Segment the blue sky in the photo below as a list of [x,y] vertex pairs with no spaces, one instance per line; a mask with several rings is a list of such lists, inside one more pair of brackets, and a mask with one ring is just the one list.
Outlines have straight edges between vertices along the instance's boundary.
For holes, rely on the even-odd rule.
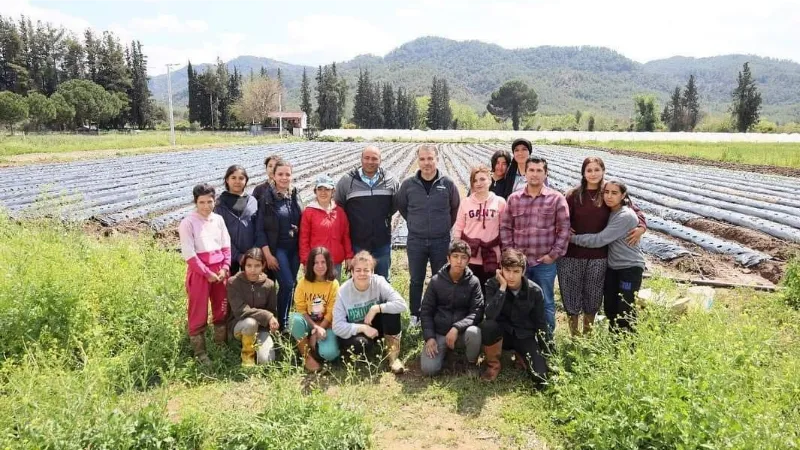
[[761,0],[757,2],[737,0],[673,0],[653,6],[641,0],[557,0],[501,1],[472,0],[338,1],[151,1],[65,1],[1,0],[3,16],[24,14],[78,31],[90,27],[97,30],[112,30],[124,40],[139,39],[149,60],[149,74],[163,73],[165,63],[210,62],[219,57],[226,60],[245,54],[269,57],[287,62],[313,65],[349,59],[359,54],[370,53],[382,56],[395,47],[420,36],[433,35],[460,40],[476,39],[512,48],[546,45],[589,45],[610,47],[639,62],[677,55],[701,57],[732,53],[749,53],[800,61],[800,0]]

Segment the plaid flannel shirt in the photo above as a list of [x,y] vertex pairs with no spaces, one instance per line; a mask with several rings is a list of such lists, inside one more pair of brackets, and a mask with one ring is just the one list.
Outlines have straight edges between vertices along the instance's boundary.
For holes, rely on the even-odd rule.
[[508,197],[507,206],[501,217],[500,234],[502,248],[514,248],[521,251],[526,255],[529,267],[541,264],[536,260],[548,254],[554,260],[566,254],[569,242],[570,224],[569,210],[565,197],[560,193],[544,185],[539,196],[533,197],[527,193],[527,189],[515,192]]

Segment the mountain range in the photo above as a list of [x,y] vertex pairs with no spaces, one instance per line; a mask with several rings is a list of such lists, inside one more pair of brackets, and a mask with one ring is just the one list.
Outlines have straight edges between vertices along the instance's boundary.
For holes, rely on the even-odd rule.
[[[510,49],[478,41],[457,41],[436,37],[422,37],[406,43],[383,56],[361,55],[347,61],[337,63],[337,68],[350,85],[348,105],[351,109],[356,81],[360,69],[368,69],[373,80],[404,87],[417,95],[428,95],[433,76],[445,77],[449,82],[451,98],[483,112],[492,92],[508,80],[520,79],[532,86],[539,95],[539,112],[543,114],[568,114],[577,110],[627,119],[633,112],[633,97],[638,94],[654,94],[662,107],[676,86],[683,87],[691,74],[695,75],[703,113],[727,113],[742,63],[749,62],[763,100],[762,117],[779,122],[800,121],[800,66],[797,62],[750,55],[728,55],[700,58],[678,56],[642,63],[636,62],[611,49],[591,46],[571,47],[545,46],[521,49]],[[240,56],[227,62],[230,71],[235,67],[247,78],[251,71],[257,74],[263,66],[271,76],[275,76],[279,67],[287,94],[285,109],[298,109],[301,79],[304,68],[313,83],[318,67],[291,64],[257,56]],[[186,66],[172,73],[173,100],[178,106],[187,104],[187,79]],[[166,74],[150,78],[150,86],[153,96],[160,101],[166,101]],[[194,64],[195,70],[204,71],[210,64]]]

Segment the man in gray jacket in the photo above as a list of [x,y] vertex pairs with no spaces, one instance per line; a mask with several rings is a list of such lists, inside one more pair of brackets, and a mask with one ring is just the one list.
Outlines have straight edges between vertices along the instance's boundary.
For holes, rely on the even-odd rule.
[[448,350],[453,350],[457,347],[465,347],[467,362],[474,368],[481,350],[481,330],[477,325],[482,321],[484,302],[480,282],[468,267],[471,252],[469,245],[462,241],[457,240],[450,244],[448,262],[438,273],[434,274],[429,283],[421,304],[420,317],[425,345],[421,354],[421,369],[424,374],[431,376],[439,373]]
[[451,229],[455,222],[460,202],[460,195],[456,186],[450,178],[441,174],[437,167],[438,149],[435,145],[423,144],[417,150],[419,169],[414,176],[407,177],[402,183],[396,197],[396,203],[398,210],[407,223],[408,232],[407,253],[410,276],[410,285],[409,292],[411,319],[410,326],[415,327],[419,326],[419,313],[423,287],[428,262],[434,275],[446,263],[451,234]]

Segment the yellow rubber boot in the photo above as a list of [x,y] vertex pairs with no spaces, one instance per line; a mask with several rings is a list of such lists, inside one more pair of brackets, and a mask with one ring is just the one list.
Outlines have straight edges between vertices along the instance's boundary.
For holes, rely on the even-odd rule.
[[321,366],[311,354],[311,351],[308,338],[304,338],[299,340],[297,344],[300,354],[304,362],[304,365],[307,371],[312,372],[316,372],[320,370]]
[[242,344],[241,357],[243,367],[251,367],[255,365],[255,345],[256,337],[253,333],[253,335],[242,334],[241,339]]
[[385,338],[387,349],[387,354],[390,366],[390,370],[395,374],[401,374],[405,371],[405,367],[399,357],[400,353],[400,336],[391,336],[387,335]]

